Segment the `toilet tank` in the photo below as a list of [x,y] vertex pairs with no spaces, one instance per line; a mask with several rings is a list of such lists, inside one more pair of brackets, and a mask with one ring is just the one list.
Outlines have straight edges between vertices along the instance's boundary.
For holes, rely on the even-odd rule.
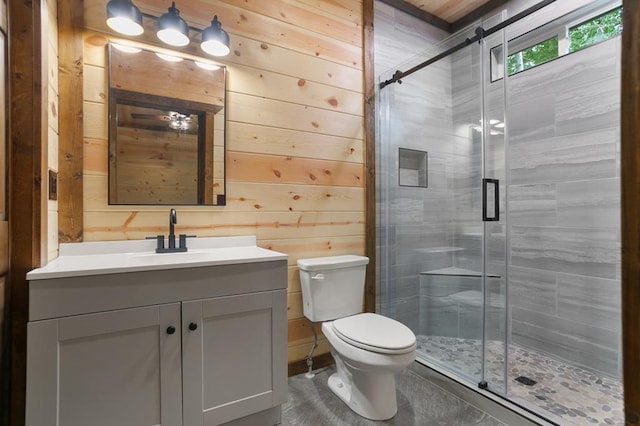
[[303,311],[305,316],[312,321],[318,322],[336,319],[362,312],[366,266],[370,260],[366,257],[353,255],[343,255],[330,257],[299,259],[297,263],[300,273],[303,301]]

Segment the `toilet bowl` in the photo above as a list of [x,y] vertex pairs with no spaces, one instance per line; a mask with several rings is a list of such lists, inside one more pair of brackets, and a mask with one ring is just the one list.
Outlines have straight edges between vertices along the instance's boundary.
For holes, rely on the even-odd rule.
[[[363,417],[373,420],[384,420],[392,418],[397,412],[395,374],[415,360],[416,339],[410,329],[395,320],[371,313],[364,313],[334,321],[327,321],[322,324],[322,330],[330,345],[332,355],[336,362],[336,372],[329,379],[329,388],[354,411]],[[375,344],[362,343],[367,337],[356,333],[341,333],[340,322],[346,320],[360,323],[358,327],[366,327],[361,330],[368,334],[378,333]]]
[[330,345],[330,349],[336,363],[336,371],[328,380],[329,388],[356,413],[371,420],[386,420],[395,416],[397,409],[395,374],[415,360],[416,342],[415,335],[409,328],[395,320],[374,313],[361,313],[364,285],[365,269],[369,258],[358,256],[335,256],[325,258],[303,259],[298,260],[302,285],[304,313],[311,321],[322,322],[322,331]]

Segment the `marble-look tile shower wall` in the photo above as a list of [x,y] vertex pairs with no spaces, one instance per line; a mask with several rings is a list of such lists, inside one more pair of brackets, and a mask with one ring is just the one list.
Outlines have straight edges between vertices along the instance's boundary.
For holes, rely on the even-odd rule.
[[[389,137],[378,137],[377,202],[377,210],[382,217],[377,230],[379,256],[386,256],[379,261],[378,274],[380,285],[377,291],[377,311],[396,318],[418,332],[419,308],[419,272],[450,265],[451,259],[447,252],[438,252],[439,248],[450,245],[451,231],[449,223],[452,212],[451,171],[451,98],[450,61],[444,60],[419,75],[407,78],[400,84],[389,85],[380,96],[389,96],[383,102],[390,104],[389,117],[384,119],[381,130]],[[393,67],[410,68],[398,63],[410,59],[446,36],[445,32],[434,28],[383,3],[375,2],[375,59],[376,75],[389,78],[387,71]],[[398,186],[399,147],[428,152],[428,188]]]
[[513,76],[509,80],[509,105],[507,119],[510,154],[509,212],[511,231],[511,264],[509,280],[512,341],[619,378],[621,336],[620,313],[620,177],[619,161],[620,41],[618,37]]

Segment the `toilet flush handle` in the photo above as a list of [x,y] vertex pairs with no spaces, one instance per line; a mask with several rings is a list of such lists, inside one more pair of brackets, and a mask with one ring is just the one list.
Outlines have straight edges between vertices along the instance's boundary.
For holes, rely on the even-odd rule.
[[318,273],[310,277],[314,280],[324,280],[324,278],[325,278],[323,273]]

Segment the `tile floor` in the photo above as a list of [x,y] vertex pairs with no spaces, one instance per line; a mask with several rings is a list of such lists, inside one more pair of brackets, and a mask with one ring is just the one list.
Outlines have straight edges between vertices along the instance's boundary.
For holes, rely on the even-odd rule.
[[[509,399],[534,410],[551,420],[561,425],[623,425],[623,401],[622,384],[618,381],[560,361],[540,353],[510,344],[508,379],[508,393]],[[426,355],[438,361],[439,366],[445,366],[455,371],[460,371],[471,377],[480,377],[480,340],[420,335],[418,339],[418,356]],[[504,388],[503,377],[504,366],[503,343],[489,341],[488,374],[489,386],[495,389]],[[534,385],[529,386],[514,380],[522,375],[535,381]]]
[[424,425],[469,426],[475,425],[498,426],[504,424],[489,415],[472,406],[409,370],[405,370],[397,376],[398,414],[393,418],[384,422],[377,422],[364,419],[353,412],[328,389],[327,382],[328,378],[336,369],[332,366],[318,371],[314,378],[309,379],[303,374],[289,378],[289,398],[282,408],[282,426],[354,426],[377,425],[420,426]]

